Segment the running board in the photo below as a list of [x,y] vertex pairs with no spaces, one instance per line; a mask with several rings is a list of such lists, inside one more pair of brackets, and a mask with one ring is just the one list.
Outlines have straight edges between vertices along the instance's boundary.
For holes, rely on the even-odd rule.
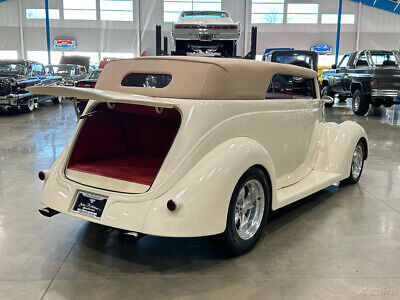
[[341,174],[333,173],[322,172],[313,170],[309,175],[302,180],[297,183],[287,187],[277,190],[277,200],[278,206],[274,209],[278,209],[289,204],[306,197],[333,184],[334,184],[343,179],[343,177]]

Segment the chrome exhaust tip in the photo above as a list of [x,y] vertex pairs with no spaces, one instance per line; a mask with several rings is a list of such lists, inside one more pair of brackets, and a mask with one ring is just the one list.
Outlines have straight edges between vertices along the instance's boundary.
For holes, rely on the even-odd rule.
[[47,207],[45,208],[43,208],[39,209],[39,213],[44,216],[47,217],[53,217],[55,215],[59,214],[59,211],[57,211],[51,208]]

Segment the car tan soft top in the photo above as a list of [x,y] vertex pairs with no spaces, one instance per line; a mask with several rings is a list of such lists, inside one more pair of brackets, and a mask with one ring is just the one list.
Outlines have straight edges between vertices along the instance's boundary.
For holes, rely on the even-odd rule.
[[[95,89],[87,89],[71,87],[31,87],[26,89],[32,93],[50,95],[57,95],[102,101],[123,100],[129,102],[133,95],[138,95],[159,98],[193,99],[208,100],[252,100],[265,99],[267,87],[273,75],[277,74],[288,75],[293,75],[306,78],[316,78],[319,74],[313,70],[291,65],[240,59],[213,58],[174,56],[176,57],[144,57],[126,60],[117,60],[109,62],[104,68],[96,85]],[[132,86],[122,86],[122,80],[130,73],[149,74],[160,74],[171,75],[172,79],[169,84],[162,88],[155,88]],[[149,98],[140,100],[153,106],[153,101]]]
[[[266,88],[274,74],[294,75],[309,78],[316,78],[319,74],[312,70],[290,65],[240,59],[213,58],[174,56],[176,57],[145,57],[128,60],[116,60],[107,64],[98,81],[96,89],[117,91],[156,97],[192,99],[265,99]],[[128,73],[167,74],[172,75],[172,81],[164,88],[129,87],[120,85],[122,80]]]

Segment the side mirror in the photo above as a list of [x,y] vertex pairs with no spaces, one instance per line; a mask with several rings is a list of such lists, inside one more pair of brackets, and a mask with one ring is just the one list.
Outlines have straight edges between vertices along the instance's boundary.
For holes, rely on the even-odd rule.
[[334,98],[330,97],[331,96],[324,95],[321,99],[324,103],[329,104],[335,103],[334,102]]
[[336,69],[337,68],[336,64],[334,64],[330,67],[333,69]]

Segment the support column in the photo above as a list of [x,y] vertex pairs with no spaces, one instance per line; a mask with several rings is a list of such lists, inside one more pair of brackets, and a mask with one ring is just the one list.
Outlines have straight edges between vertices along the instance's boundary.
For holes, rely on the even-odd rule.
[[359,50],[360,40],[361,29],[362,13],[362,4],[360,0],[358,8],[358,14],[357,19],[358,17],[357,24],[357,31],[356,44],[356,48],[357,52]]
[[20,40],[20,51],[21,51],[20,55],[21,59],[25,59],[25,55],[24,40],[23,24],[23,20],[22,7],[21,0],[18,0],[19,18],[19,22]]
[[51,54],[50,50],[51,45],[50,40],[50,32],[49,15],[49,11],[48,0],[45,0],[45,4],[46,22],[46,33],[47,43],[48,61],[49,66],[51,63]]
[[338,14],[337,31],[336,44],[335,59],[335,63],[337,66],[338,62],[338,58],[340,49],[340,44],[341,26],[342,8],[342,4],[343,0],[339,0],[338,10]]

